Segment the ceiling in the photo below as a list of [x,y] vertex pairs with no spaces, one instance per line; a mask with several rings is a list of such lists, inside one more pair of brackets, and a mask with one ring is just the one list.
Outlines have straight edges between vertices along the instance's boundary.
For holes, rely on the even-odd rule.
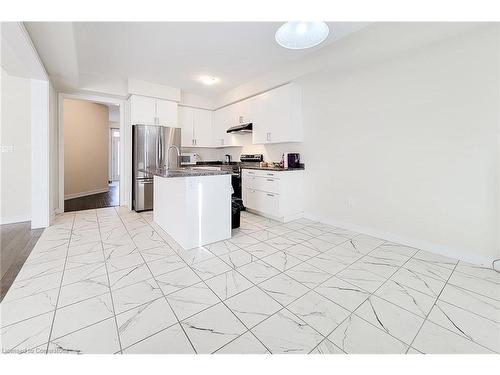
[[[330,36],[322,45],[306,50],[288,50],[279,46],[274,39],[274,34],[282,22],[88,22],[26,22],[26,27],[53,83],[59,90],[82,90],[97,91],[121,95],[127,95],[127,79],[132,78],[180,88],[186,92],[211,97],[221,94],[269,71],[310,56],[319,50],[331,47],[334,42],[364,27],[367,23],[329,22]],[[201,75],[217,76],[221,82],[208,87],[199,81]]]

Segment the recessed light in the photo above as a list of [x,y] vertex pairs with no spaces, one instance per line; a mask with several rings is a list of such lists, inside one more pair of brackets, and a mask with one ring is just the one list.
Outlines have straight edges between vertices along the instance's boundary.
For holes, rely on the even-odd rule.
[[323,42],[329,36],[329,26],[324,22],[305,22],[301,21],[299,22],[288,22],[282,25],[277,31],[275,35],[276,42],[283,47],[290,49],[304,49],[313,47]]
[[202,75],[199,79],[201,82],[207,85],[212,85],[218,82],[219,80],[219,79],[213,76],[209,76],[205,75],[203,77]]

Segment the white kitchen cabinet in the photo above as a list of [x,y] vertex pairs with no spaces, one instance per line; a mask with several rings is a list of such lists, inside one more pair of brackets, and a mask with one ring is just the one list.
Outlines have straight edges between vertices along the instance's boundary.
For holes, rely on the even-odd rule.
[[242,192],[243,204],[248,210],[279,221],[286,222],[299,218],[303,216],[303,204],[304,198],[303,193],[303,170],[285,171],[277,171],[246,169],[242,169]]
[[159,125],[171,127],[178,127],[178,106],[176,102],[158,99],[156,99],[156,110],[157,124]]
[[252,99],[248,99],[222,108],[218,110],[214,111],[213,140],[214,145],[219,147],[242,146],[248,144],[248,139],[245,134],[233,133],[227,133],[227,130],[231,127],[241,124],[253,122]]
[[279,143],[290,142],[302,142],[302,103],[301,88],[295,84],[291,83],[258,95],[252,98],[253,101],[251,106],[253,119],[253,124],[252,143],[257,144]]
[[172,101],[165,100],[137,95],[132,95],[130,98],[130,102],[131,124],[135,124],[156,125],[176,127],[178,126],[178,122],[177,103]]
[[156,124],[156,106],[155,99],[153,98],[135,95],[130,96],[130,102],[131,124],[143,124],[152,125]]
[[182,147],[213,147],[212,116],[212,111],[189,107],[179,107],[179,124],[182,130],[181,133],[181,143]]
[[181,129],[181,147],[194,147],[194,112],[191,107],[186,107],[180,106],[178,113],[178,122]]

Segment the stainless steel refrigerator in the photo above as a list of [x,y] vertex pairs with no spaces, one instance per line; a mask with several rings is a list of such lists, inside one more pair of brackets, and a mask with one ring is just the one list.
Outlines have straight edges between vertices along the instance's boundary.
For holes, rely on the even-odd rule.
[[153,210],[153,175],[140,170],[151,169],[165,168],[168,160],[170,167],[179,166],[179,161],[177,157],[177,153],[174,148],[170,149],[170,158],[166,157],[170,146],[175,145],[180,149],[181,145],[181,128],[141,125],[133,125],[132,138],[132,143],[133,147],[132,158],[133,171],[132,176],[133,180],[132,189],[132,206],[135,211]]

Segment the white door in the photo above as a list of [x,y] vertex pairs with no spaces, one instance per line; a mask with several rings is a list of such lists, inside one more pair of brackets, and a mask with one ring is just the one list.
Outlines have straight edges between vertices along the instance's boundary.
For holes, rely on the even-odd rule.
[[120,133],[119,129],[114,129],[110,129],[110,166],[109,181],[118,181],[120,177],[119,175],[120,165],[119,159],[120,139]]
[[179,121],[179,125],[181,128],[181,147],[194,147],[193,120],[194,120],[193,109],[188,107],[179,107],[178,116]]
[[158,125],[172,127],[178,127],[178,107],[176,102],[166,100],[156,99],[156,114]]
[[130,99],[131,111],[131,124],[139,124],[152,125],[156,124],[156,119],[155,110],[156,106],[154,98],[132,95]]
[[209,147],[213,145],[212,140],[212,115],[211,111],[207,110],[199,109],[194,109],[194,132],[195,146],[202,147]]

